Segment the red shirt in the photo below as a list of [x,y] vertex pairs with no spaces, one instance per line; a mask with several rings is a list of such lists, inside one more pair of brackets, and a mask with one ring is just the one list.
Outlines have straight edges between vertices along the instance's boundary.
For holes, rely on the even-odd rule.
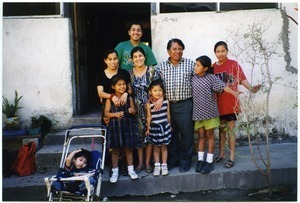
[[[246,79],[246,78],[242,69],[239,64],[235,61],[227,58],[225,62],[223,64],[219,65],[215,63],[213,64],[214,68],[214,74],[220,78],[226,85],[235,91],[239,90],[238,89],[238,86],[242,81]],[[239,103],[237,98],[231,94],[226,92],[222,92],[217,94],[217,98],[218,108],[220,115],[224,115],[229,114],[238,113],[240,112],[240,108]]]

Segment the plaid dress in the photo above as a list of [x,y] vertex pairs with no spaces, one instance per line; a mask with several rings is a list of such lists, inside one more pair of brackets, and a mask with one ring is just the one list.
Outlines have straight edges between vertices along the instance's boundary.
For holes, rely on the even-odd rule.
[[107,147],[110,148],[129,148],[140,147],[140,143],[137,126],[136,119],[136,117],[128,113],[128,109],[130,108],[130,96],[128,96],[126,104],[118,107],[117,108],[111,100],[111,112],[113,113],[121,111],[124,111],[124,116],[122,119],[116,118],[110,118],[109,125],[108,123],[108,128]]

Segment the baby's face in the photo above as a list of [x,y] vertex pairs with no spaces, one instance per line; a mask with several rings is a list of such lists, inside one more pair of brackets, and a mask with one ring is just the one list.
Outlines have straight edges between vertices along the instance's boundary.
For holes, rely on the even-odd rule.
[[81,169],[86,167],[87,165],[87,159],[85,157],[81,156],[82,157],[79,157],[76,159],[74,164],[77,169]]

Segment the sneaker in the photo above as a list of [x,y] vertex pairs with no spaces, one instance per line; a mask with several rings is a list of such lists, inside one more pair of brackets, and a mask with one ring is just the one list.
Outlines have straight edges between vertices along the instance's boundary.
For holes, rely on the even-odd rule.
[[205,162],[203,161],[198,161],[197,164],[196,168],[196,172],[200,173],[203,168],[205,164]]
[[161,174],[164,176],[168,175],[168,169],[167,165],[162,165],[161,170]]
[[138,177],[138,176],[135,171],[130,171],[132,172],[128,172],[129,175],[132,180],[139,178]]
[[118,178],[119,174],[117,173],[113,173],[110,179],[111,184],[112,183],[116,183],[118,180]]
[[206,163],[202,169],[201,172],[203,174],[208,174],[209,173],[214,169],[213,164],[214,163],[210,163],[206,162]]
[[161,170],[160,166],[155,166],[154,169],[153,176],[160,176],[160,172]]

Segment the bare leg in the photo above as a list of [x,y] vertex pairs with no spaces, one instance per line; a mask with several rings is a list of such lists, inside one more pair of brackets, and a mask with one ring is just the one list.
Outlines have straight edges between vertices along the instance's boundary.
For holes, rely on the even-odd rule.
[[198,151],[204,152],[205,146],[205,140],[206,142],[205,135],[205,131],[204,127],[200,128],[198,130]]
[[118,162],[120,151],[120,149],[118,148],[114,148],[112,151],[112,168],[117,168],[118,166]]
[[137,149],[138,155],[139,163],[137,167],[140,168],[144,167],[143,166],[143,153],[144,149],[145,148],[141,147]]
[[162,164],[167,164],[167,160],[168,156],[167,146],[166,145],[162,145],[161,148],[162,160]]
[[206,131],[206,138],[208,141],[208,153],[213,154],[214,152],[215,141],[214,134],[214,129],[210,129]]
[[129,166],[133,165],[133,154],[132,150],[128,148],[124,148],[125,153],[127,161],[127,165]]
[[222,120],[220,123],[219,132],[219,157],[223,158],[227,157],[225,156],[225,152],[226,136],[226,128],[225,130],[227,122],[226,120]]
[[151,159],[153,150],[153,146],[151,145],[147,145],[146,148],[146,156],[145,160],[146,158],[145,163],[147,168],[151,167],[150,164]]
[[154,148],[153,152],[154,160],[155,163],[160,163],[160,155],[161,147],[159,146],[155,146],[152,148]]
[[235,155],[236,138],[236,134],[233,131],[235,127],[235,121],[231,121],[228,123],[229,129],[229,134],[228,139],[230,151],[230,160],[234,161]]

